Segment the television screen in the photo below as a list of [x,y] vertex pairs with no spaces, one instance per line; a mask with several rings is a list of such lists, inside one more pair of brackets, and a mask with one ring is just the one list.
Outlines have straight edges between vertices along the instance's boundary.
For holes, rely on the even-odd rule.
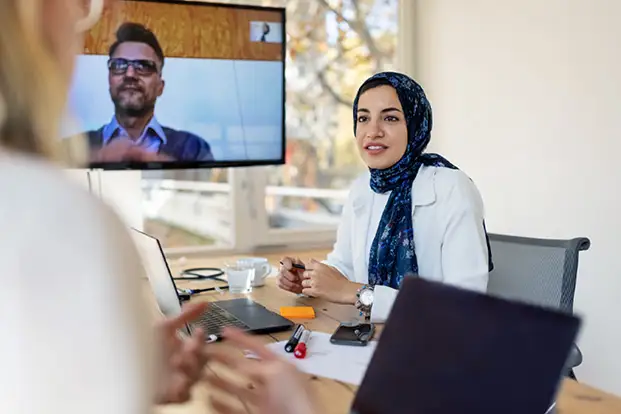
[[101,19],[86,36],[84,52],[78,57],[70,93],[68,115],[62,130],[63,139],[87,137],[91,168],[116,169],[156,169],[216,167],[283,164],[285,148],[284,106],[285,12],[283,8],[272,8],[183,1],[124,0],[106,7]]

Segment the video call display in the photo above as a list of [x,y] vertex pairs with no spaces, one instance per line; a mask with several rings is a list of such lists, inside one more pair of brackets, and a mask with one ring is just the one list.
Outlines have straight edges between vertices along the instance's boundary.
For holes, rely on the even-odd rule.
[[84,51],[78,58],[70,93],[67,121],[63,125],[63,138],[85,135],[89,143],[90,167],[109,169],[134,169],[189,168],[279,164],[284,163],[284,9],[191,2],[166,2],[150,0],[127,0],[114,3],[105,10],[101,20],[86,36]]

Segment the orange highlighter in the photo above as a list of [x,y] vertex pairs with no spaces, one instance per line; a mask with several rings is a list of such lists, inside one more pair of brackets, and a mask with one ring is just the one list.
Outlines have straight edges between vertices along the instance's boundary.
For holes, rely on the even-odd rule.
[[306,355],[307,349],[307,345],[306,345],[309,339],[311,332],[310,330],[306,329],[303,333],[298,343],[295,348],[294,353],[295,357],[299,359],[303,359]]

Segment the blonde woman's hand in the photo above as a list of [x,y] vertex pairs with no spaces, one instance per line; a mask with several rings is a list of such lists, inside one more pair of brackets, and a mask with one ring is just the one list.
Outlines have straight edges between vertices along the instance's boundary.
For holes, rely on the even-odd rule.
[[204,332],[199,329],[194,330],[191,337],[180,337],[178,331],[199,317],[205,310],[207,303],[195,303],[184,306],[181,314],[173,318],[168,318],[159,323],[156,328],[159,336],[162,355],[162,362],[158,378],[156,400],[156,404],[182,403],[189,400],[192,387],[202,378],[206,359],[204,352],[205,345]]
[[[216,390],[237,398],[244,404],[255,407],[258,414],[318,414],[322,412],[313,397],[309,380],[291,364],[281,359],[265,347],[260,340],[233,328],[227,328],[224,332],[225,343],[220,346],[207,347],[206,352],[209,364],[216,362],[226,367],[228,371],[232,371],[236,380],[231,380],[229,375],[223,375],[217,376],[211,372],[206,378],[212,390]],[[211,396],[212,412],[220,414],[246,413],[246,410],[238,409],[220,398]],[[258,359],[247,358],[241,351],[251,351]]]

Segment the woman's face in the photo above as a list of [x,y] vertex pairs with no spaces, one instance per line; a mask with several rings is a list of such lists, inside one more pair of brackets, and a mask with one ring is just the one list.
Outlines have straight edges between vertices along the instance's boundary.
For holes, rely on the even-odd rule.
[[395,89],[388,85],[382,85],[365,91],[360,97],[358,103],[358,110],[356,116],[356,137],[357,145],[363,160],[368,167],[374,169],[387,169],[397,163],[403,156],[406,150],[408,142],[408,135],[406,122],[402,108]]

